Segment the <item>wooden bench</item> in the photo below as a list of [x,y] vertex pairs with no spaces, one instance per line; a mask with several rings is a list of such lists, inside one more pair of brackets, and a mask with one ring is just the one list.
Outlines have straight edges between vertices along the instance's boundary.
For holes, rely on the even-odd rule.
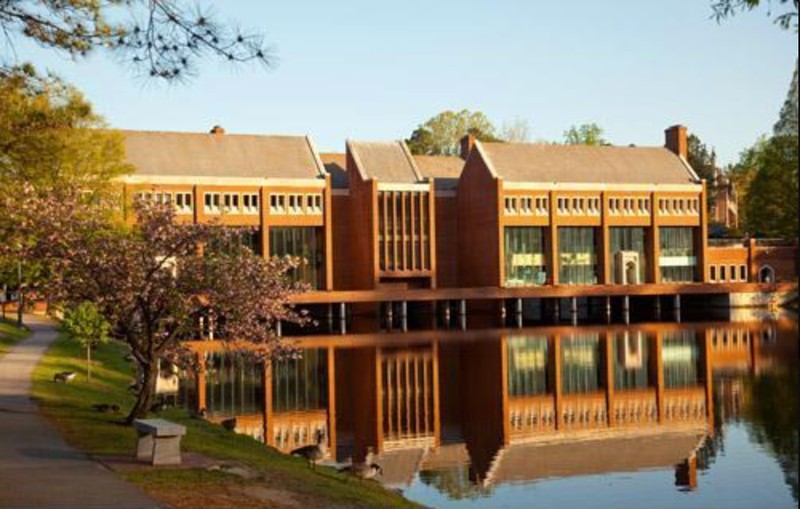
[[173,465],[181,463],[180,443],[181,439],[186,433],[185,426],[161,419],[136,419],[133,424],[139,436],[136,456],[138,460],[148,462],[154,465]]

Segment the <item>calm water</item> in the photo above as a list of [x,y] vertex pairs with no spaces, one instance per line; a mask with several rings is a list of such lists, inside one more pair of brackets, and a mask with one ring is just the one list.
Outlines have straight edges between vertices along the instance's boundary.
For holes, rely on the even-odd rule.
[[[265,428],[270,444],[285,451],[313,441],[315,430],[323,430],[332,448],[332,461],[345,462],[367,456],[383,467],[382,483],[427,506],[448,508],[615,507],[625,504],[635,507],[797,507],[798,490],[798,329],[795,317],[739,314],[726,320],[571,326],[564,325],[459,331],[445,330],[318,337],[302,340],[303,358],[273,362],[265,378],[260,368],[234,356],[210,356],[206,385],[208,414],[220,421],[234,417],[237,430],[263,440]],[[189,382],[183,398],[195,402],[197,393]]]

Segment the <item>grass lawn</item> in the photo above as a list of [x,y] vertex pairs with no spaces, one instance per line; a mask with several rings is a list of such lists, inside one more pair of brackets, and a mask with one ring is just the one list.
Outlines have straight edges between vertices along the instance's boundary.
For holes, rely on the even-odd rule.
[[[261,476],[255,480],[247,480],[222,472],[197,469],[148,468],[125,474],[126,478],[142,487],[151,494],[175,507],[223,507],[230,506],[253,507],[276,507],[276,498],[290,506],[307,507],[419,507],[400,496],[385,489],[375,482],[358,480],[324,466],[312,471],[303,460],[287,456],[248,437],[234,434],[217,425],[189,417],[185,410],[171,409],[159,416],[187,426],[187,433],[182,442],[182,449],[222,460],[233,460],[246,465]],[[55,425],[70,444],[93,455],[132,455],[135,449],[136,435],[133,428],[119,424],[124,415],[102,414],[91,408],[98,403],[118,403],[124,410],[132,405],[133,399],[126,389],[132,378],[132,367],[124,360],[125,348],[117,343],[103,345],[93,353],[92,382],[86,380],[83,352],[79,345],[61,337],[52,346],[34,373],[33,391],[42,411]],[[69,384],[52,383],[53,374],[60,371],[75,371],[79,375]],[[264,493],[274,501],[265,501]]]
[[0,319],[0,356],[10,349],[13,344],[26,337],[31,333],[28,329],[19,329],[16,325],[16,320]]

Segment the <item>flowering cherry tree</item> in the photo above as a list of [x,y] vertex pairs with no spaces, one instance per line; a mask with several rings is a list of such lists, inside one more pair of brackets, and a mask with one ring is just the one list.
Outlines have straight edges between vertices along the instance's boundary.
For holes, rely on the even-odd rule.
[[139,203],[134,206],[138,219],[133,227],[108,218],[108,207],[86,203],[80,192],[63,189],[46,192],[26,187],[9,203],[0,204],[12,216],[0,224],[0,237],[14,240],[4,243],[5,254],[24,257],[37,263],[43,275],[37,294],[52,303],[70,306],[87,301],[92,302],[111,325],[111,335],[128,343],[137,368],[136,401],[127,418],[128,423],[148,412],[153,398],[160,359],[178,357],[183,341],[198,336],[198,321],[201,316],[217,316],[217,335],[223,340],[246,344],[249,352],[264,358],[291,349],[275,332],[279,322],[305,323],[308,319],[289,304],[290,295],[307,289],[304,284],[290,282],[285,273],[298,263],[289,259],[264,259],[236,242],[240,230],[216,225],[179,225],[171,206]]

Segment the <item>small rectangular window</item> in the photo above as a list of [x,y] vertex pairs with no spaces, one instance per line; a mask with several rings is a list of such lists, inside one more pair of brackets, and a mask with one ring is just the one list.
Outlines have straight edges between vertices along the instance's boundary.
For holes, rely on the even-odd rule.
[[717,274],[716,273],[716,266],[712,265],[710,267],[710,279],[712,282],[716,281]]
[[747,273],[747,269],[745,265],[741,265],[740,268],[740,281],[745,282],[748,280]]
[[729,269],[730,281],[736,281],[737,279],[737,275],[736,266],[730,264]]
[[726,282],[726,266],[722,265],[724,266],[720,266],[720,281],[724,282],[725,280]]

